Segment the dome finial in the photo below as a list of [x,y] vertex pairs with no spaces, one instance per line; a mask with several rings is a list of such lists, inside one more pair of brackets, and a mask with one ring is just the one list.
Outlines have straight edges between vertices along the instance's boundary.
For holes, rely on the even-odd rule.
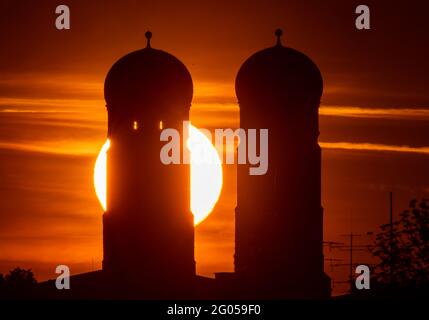
[[152,47],[150,45],[150,40],[152,37],[152,33],[149,31],[148,30],[145,34],[145,36],[147,40],[147,48],[148,48]]
[[283,33],[283,31],[279,28],[275,30],[275,35],[277,38],[277,45],[280,46],[281,46],[281,37]]

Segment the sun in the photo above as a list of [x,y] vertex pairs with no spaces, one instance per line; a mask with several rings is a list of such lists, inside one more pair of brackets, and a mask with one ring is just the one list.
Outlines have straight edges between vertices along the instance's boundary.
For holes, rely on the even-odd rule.
[[[209,138],[194,126],[190,124],[189,135],[187,146],[190,150],[191,170],[190,168],[191,188],[191,211],[194,216],[194,225],[197,225],[207,218],[212,211],[219,198],[221,192],[223,181],[222,163],[218,153]],[[106,211],[106,180],[107,152],[110,146],[110,141],[107,139],[100,151],[96,160],[94,168],[94,185],[96,194],[101,205],[104,211]]]
[[189,137],[188,142],[188,147],[190,151],[191,173],[191,210],[194,216],[194,224],[196,225],[203,221],[211,212],[219,198],[222,187],[223,180],[222,165],[221,160],[217,151],[210,139],[194,126],[190,125]]
[[110,141],[111,140],[107,139],[100,151],[96,160],[94,168],[94,185],[96,194],[99,201],[104,211],[106,211],[106,195],[107,161],[107,152],[110,147]]

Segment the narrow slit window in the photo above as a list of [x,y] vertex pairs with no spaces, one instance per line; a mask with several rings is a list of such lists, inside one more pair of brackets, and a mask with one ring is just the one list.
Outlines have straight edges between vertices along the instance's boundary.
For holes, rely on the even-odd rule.
[[138,129],[138,123],[139,122],[135,121],[133,123],[133,129],[136,130]]
[[162,119],[159,123],[159,129],[162,130],[163,128],[163,123]]

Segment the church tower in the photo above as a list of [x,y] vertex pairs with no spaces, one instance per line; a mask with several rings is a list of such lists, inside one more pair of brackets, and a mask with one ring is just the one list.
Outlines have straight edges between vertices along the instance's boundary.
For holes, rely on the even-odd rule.
[[249,175],[249,165],[238,165],[238,195],[236,213],[236,236],[235,271],[239,279],[249,284],[249,292],[259,292],[264,298],[321,298],[330,296],[330,279],[324,274],[323,241],[323,210],[321,204],[321,149],[318,143],[319,130],[318,121],[318,110],[323,89],[323,83],[319,68],[304,54],[281,44],[281,30],[276,30],[277,44],[254,54],[242,65],[236,78],[236,93],[240,108],[240,126],[244,129],[269,129],[269,141],[268,172],[264,175]]
[[194,249],[194,232],[193,217],[190,210],[190,169],[188,164],[164,165],[160,159],[160,151],[165,142],[159,141],[162,128],[175,128],[183,138],[183,121],[188,121],[193,89],[191,76],[184,64],[170,54],[150,47],[151,33],[146,32],[147,44],[146,48],[127,54],[118,60],[111,68],[106,77],[104,90],[108,116],[108,138],[111,144],[107,156],[107,209],[103,217],[103,227],[104,251],[103,270],[119,278],[144,283],[156,282],[160,283],[175,282],[192,278],[195,274]]

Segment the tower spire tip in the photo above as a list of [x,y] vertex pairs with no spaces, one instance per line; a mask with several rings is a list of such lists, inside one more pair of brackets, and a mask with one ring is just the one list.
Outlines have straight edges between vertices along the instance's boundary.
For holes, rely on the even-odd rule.
[[275,30],[275,35],[277,38],[277,45],[281,45],[281,37],[283,34],[283,33],[282,29],[279,28]]
[[148,30],[145,34],[145,36],[147,40],[147,48],[148,48],[152,47],[150,45],[150,40],[152,37],[152,33],[149,31]]

